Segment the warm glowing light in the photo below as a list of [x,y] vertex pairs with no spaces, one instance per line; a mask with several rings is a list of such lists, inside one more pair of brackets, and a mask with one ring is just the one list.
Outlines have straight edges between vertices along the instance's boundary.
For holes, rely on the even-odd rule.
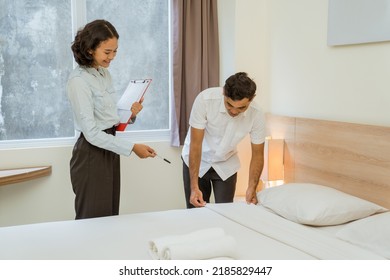
[[266,138],[264,154],[264,166],[261,178],[265,187],[270,187],[280,185],[284,183],[284,139],[273,139],[268,137]]

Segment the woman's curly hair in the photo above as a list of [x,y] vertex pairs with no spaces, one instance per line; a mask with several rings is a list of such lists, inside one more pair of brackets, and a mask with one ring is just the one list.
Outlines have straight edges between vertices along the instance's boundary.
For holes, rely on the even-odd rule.
[[235,101],[244,99],[245,98],[249,98],[247,99],[252,100],[254,98],[256,90],[256,85],[254,81],[250,78],[248,77],[247,73],[243,72],[239,72],[231,76],[225,81],[224,90],[224,95],[229,98]]
[[93,64],[93,55],[89,52],[96,50],[100,44],[102,42],[115,37],[119,40],[119,35],[116,30],[114,26],[109,22],[102,19],[98,19],[87,24],[81,29],[77,33],[71,47],[75,60],[80,66],[84,66],[91,67]]

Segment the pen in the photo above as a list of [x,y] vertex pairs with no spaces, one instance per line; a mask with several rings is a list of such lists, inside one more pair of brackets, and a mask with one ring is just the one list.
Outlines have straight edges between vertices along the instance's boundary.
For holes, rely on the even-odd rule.
[[149,80],[147,79],[143,80],[131,80],[132,83],[145,83]]
[[159,158],[165,161],[170,164],[171,164],[171,162],[165,158],[161,157],[160,155],[156,154]]

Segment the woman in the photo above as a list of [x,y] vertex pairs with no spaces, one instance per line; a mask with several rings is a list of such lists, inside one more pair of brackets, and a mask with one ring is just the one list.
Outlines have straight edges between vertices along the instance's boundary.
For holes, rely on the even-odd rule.
[[[115,94],[110,73],[107,69],[117,53],[119,35],[114,27],[110,22],[103,20],[96,20],[87,24],[83,29],[79,30],[71,47],[75,59],[78,65],[70,75],[67,86],[67,92],[73,111],[76,129],[81,133],[74,147],[70,164],[70,173],[73,190],[76,196],[75,201],[76,219],[115,215],[119,215],[120,187],[120,155],[128,156],[133,152],[140,158],[154,157],[157,153],[150,147],[143,144],[135,144],[115,136],[115,127],[119,122],[115,99]],[[131,108],[134,118],[142,109],[142,104],[136,101]]]

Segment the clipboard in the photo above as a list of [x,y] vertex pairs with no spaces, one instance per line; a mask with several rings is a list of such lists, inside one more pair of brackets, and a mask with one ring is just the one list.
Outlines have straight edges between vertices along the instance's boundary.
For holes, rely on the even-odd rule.
[[135,80],[131,80],[128,85],[125,91],[117,103],[117,108],[120,121],[119,125],[116,128],[117,131],[124,131],[126,128],[129,122],[132,117],[131,107],[134,102],[138,102],[142,99],[146,92],[149,86],[153,79],[137,79]]

